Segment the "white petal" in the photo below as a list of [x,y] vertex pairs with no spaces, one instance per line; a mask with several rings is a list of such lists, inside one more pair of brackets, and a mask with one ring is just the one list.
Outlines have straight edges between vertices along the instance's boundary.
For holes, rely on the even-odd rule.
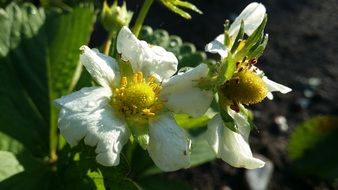
[[170,110],[177,113],[186,113],[194,117],[200,116],[206,112],[210,105],[213,98],[213,92],[211,91],[203,90],[198,87],[198,83],[200,79],[207,76],[209,71],[208,66],[204,64],[202,64],[192,69],[183,74],[174,76],[167,81],[162,84],[163,88],[160,95],[161,99],[164,100],[166,107]]
[[56,105],[60,108],[66,108],[69,110],[77,112],[83,111],[89,111],[93,110],[97,108],[101,108],[108,104],[112,95],[111,91],[109,89],[101,87],[86,87],[67,96],[64,96],[54,101]]
[[186,168],[190,166],[190,150],[191,142],[183,129],[179,127],[171,114],[167,113],[160,116],[156,119],[150,122],[149,133],[149,140],[148,151],[150,156],[154,162],[161,170],[166,171],[174,171],[182,168]]
[[225,127],[220,115],[218,113],[208,124],[208,128],[206,133],[207,139],[209,144],[215,152],[217,156],[229,164],[235,167],[243,167],[249,169],[259,168],[264,166],[264,162],[258,159],[253,157],[248,143],[245,137],[249,135],[250,130],[250,126],[238,126],[240,133],[234,132],[226,127]]
[[223,60],[227,55],[228,53],[228,51],[225,45],[224,44],[224,34],[221,34],[214,40],[209,43],[205,46],[205,51],[208,52],[216,54],[219,54]]
[[104,87],[109,88],[120,81],[116,80],[119,79],[119,70],[117,62],[112,58],[103,54],[99,53],[96,49],[93,49],[93,50],[86,46],[81,46],[80,49],[82,52],[80,56],[80,60],[81,62],[97,83]]
[[58,124],[61,133],[69,144],[73,145],[77,145],[80,140],[84,138],[84,143],[90,146],[97,146],[95,150],[97,154],[96,161],[105,166],[114,166],[119,164],[119,155],[123,146],[127,141],[130,135],[129,130],[124,121],[118,117],[108,103],[109,103],[109,99],[105,93],[108,90],[104,88],[93,87],[83,89],[68,96],[56,100],[57,105],[61,106],[61,110],[59,115]]
[[179,91],[169,95],[166,99],[166,100],[165,104],[168,109],[176,113],[185,113],[193,117],[198,117],[204,114],[207,110],[210,105],[213,98],[213,93],[212,91],[208,91],[202,90],[198,88],[190,88],[183,91]]
[[165,50],[162,47],[150,45],[143,41],[138,40],[127,27],[123,27],[120,31],[117,38],[117,45],[116,43],[118,53],[121,54],[123,61],[129,61],[135,73],[137,71],[142,71],[145,76],[154,75],[160,79],[160,80],[168,78],[174,74],[177,70],[178,61],[174,54]]
[[248,35],[250,36],[256,29],[261,23],[263,21],[266,11],[266,9],[263,4],[255,2],[253,2],[248,5],[240,14],[231,25],[229,29],[229,34],[232,38],[236,37],[237,34],[240,28],[241,22],[243,19],[244,23],[244,32]]
[[270,93],[271,92],[278,91],[284,94],[288,93],[288,92],[292,91],[292,89],[288,87],[281,84],[275,82],[269,79],[265,76],[262,77],[262,78]]
[[[247,143],[248,141],[250,132],[251,128],[250,129],[250,124],[247,119],[247,116],[241,112],[237,112],[233,110],[228,106],[227,108],[227,112],[234,121],[236,126],[239,131],[239,132],[242,136]],[[240,108],[244,107],[244,106],[240,104]]]
[[269,100],[273,100],[274,97],[272,93],[270,92],[268,92],[267,97]]

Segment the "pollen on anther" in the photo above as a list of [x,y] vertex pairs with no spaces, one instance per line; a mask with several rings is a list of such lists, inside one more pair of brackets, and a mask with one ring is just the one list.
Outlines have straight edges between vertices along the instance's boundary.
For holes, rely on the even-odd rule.
[[154,83],[156,80],[157,79],[153,76],[149,76],[148,79],[148,84]]
[[141,111],[146,115],[150,116],[154,116],[156,114],[150,111],[152,110],[148,109],[144,109],[144,110]]
[[122,77],[121,82],[120,83],[122,87],[125,87],[127,84],[127,78],[126,77]]
[[156,82],[156,77],[152,76],[152,75],[145,79],[142,72],[136,72],[133,76],[128,79],[127,77],[121,77],[121,83],[119,88],[114,89],[114,99],[113,104],[118,107],[122,114],[126,115],[126,117],[138,117],[146,119],[155,115],[162,107],[156,104],[163,104],[158,101],[158,98],[161,88],[160,84]]

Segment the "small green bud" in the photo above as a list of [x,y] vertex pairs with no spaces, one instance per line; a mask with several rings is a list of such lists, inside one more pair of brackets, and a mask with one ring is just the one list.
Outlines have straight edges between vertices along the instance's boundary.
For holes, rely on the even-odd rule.
[[264,82],[261,77],[257,76],[253,71],[246,70],[242,70],[242,71],[235,74],[233,78],[221,86],[219,91],[220,95],[234,102],[236,102],[244,104],[255,104],[260,102],[267,96],[268,92],[268,90]]
[[118,31],[124,26],[128,26],[133,14],[132,12],[127,10],[126,4],[124,1],[122,6],[118,6],[117,0],[112,4],[110,8],[106,1],[104,1],[102,10],[101,15],[101,22],[105,29],[110,32],[117,31]]

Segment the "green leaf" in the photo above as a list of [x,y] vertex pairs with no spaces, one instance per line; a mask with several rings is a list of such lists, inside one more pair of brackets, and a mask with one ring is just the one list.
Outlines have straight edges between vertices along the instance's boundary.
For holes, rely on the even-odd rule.
[[62,181],[62,183],[58,185],[60,189],[82,189],[86,190],[99,189],[104,189],[104,185],[102,188],[102,185],[103,179],[99,178],[101,177],[100,173],[95,170],[91,170],[89,167],[93,164],[91,160],[80,160],[69,164],[66,168],[60,171],[61,175],[62,176],[58,176],[60,181]]
[[0,183],[0,187],[1,189],[14,190],[18,190],[25,189],[29,190],[38,189],[56,189],[56,187],[52,185],[52,178],[54,177],[52,173],[45,168],[43,169],[32,171],[25,171],[17,174],[8,178]]
[[48,163],[46,163],[33,157],[30,153],[26,152],[21,153],[16,155],[10,152],[0,151],[0,157],[1,161],[0,168],[0,175],[5,173],[10,174],[4,178],[0,179],[0,189],[46,189],[51,185],[49,185],[52,180],[52,175],[53,175],[51,171],[48,167]]
[[13,153],[5,151],[0,151],[0,161],[1,159],[0,166],[0,181],[1,181],[11,176],[24,170],[23,166],[18,161]]
[[202,134],[196,137],[191,137],[192,141],[191,156],[191,167],[197,166],[204,163],[208,162],[215,159],[216,157],[215,153],[212,150],[210,146],[206,140],[205,139],[204,134]]
[[191,15],[184,10],[183,9],[183,8],[191,10],[197,13],[202,14],[202,12],[194,5],[186,1],[176,0],[161,0],[160,2],[169,9],[182,17],[186,19],[191,19]]
[[133,156],[131,156],[131,163],[130,161],[132,171],[130,172],[134,174],[134,176],[141,177],[145,176],[152,175],[154,170],[154,173],[162,173],[162,171],[156,167],[155,167],[154,163],[150,157],[147,151],[143,151],[145,150],[138,145],[140,144],[133,144],[129,143],[125,146],[132,146],[136,145],[137,146],[133,147],[133,153],[132,151]]
[[23,151],[25,148],[22,143],[8,135],[4,133],[0,132],[0,150],[7,151],[9,151],[15,154],[17,154]]
[[338,174],[338,154],[336,148],[338,145],[338,116],[317,116],[306,121],[300,125],[292,132],[288,148],[289,157],[294,161],[294,167],[300,174],[315,175],[327,179],[333,179],[337,178]]
[[[0,55],[0,80],[3,86],[0,90],[0,150],[11,152],[25,170],[0,182],[0,189],[47,189],[60,187],[55,184],[59,178],[56,173],[56,164],[48,162],[49,142],[49,133],[56,140],[57,130],[56,126],[57,112],[53,103],[54,99],[70,92],[75,85],[81,69],[79,62],[79,47],[88,42],[95,18],[93,6],[81,6],[70,11],[64,11],[57,9],[46,11],[31,4],[17,5],[13,3],[4,9],[0,9]],[[57,145],[55,141],[53,147]]]
[[[48,94],[41,92],[44,88],[42,84],[45,80],[42,74],[26,77],[32,75],[35,71],[41,69],[40,65],[30,67],[28,63],[33,63],[37,64],[38,60],[31,57],[35,54],[39,54],[39,50],[24,58],[24,51],[32,47],[28,47],[28,39],[32,40],[33,36],[37,33],[43,22],[45,16],[43,12],[35,8],[31,5],[26,4],[21,7],[12,4],[5,9],[0,9],[0,23],[5,27],[0,27],[0,80],[3,86],[0,89],[0,121],[3,125],[0,125],[0,132],[2,137],[0,146],[1,150],[6,150],[11,151],[5,144],[15,141],[24,146],[36,154],[42,155],[49,150],[46,144],[48,141],[48,120],[44,117],[48,111],[48,101],[47,103]],[[41,104],[37,105],[34,101],[40,100]],[[25,84],[32,83],[29,87]],[[35,41],[32,44],[40,44]],[[11,140],[12,137],[17,140]]]
[[110,167],[106,167],[101,165],[97,163],[96,158],[97,154],[95,151],[95,147],[92,147],[85,145],[83,139],[78,145],[72,148],[68,144],[63,148],[60,155],[63,155],[59,161],[59,167],[60,179],[62,182],[62,189],[122,189],[119,187],[124,187],[124,185],[129,185],[129,181],[125,179],[127,179],[130,172],[130,166],[126,158],[122,152],[120,155],[120,163],[116,166]]
[[94,181],[96,188],[94,189],[99,190],[105,190],[104,181],[104,179],[101,172],[99,171],[90,171],[90,169],[87,173],[87,175]]
[[333,116],[319,116],[312,118],[299,125],[292,133],[290,140],[289,147],[289,155],[292,159],[296,159],[302,157],[306,150],[310,149],[314,146],[320,141],[325,139],[330,133],[336,129],[338,129],[336,123],[338,123],[338,118]]
[[[20,3],[24,0],[0,0],[0,7],[5,7],[9,4],[14,2],[19,3],[20,1]],[[25,0],[28,1],[30,0]]]
[[52,10],[46,13],[43,9],[39,9],[30,4],[24,4],[19,6],[15,4],[11,4],[5,9],[0,9],[0,22],[3,27],[0,28],[0,80],[3,81],[3,87],[0,91],[0,122],[6,124],[0,126],[0,131],[8,136],[16,139],[23,144],[28,149],[38,155],[45,155],[48,151],[48,146],[49,127],[54,126],[55,131],[56,110],[53,104],[53,100],[71,91],[75,84],[80,72],[79,61],[79,47],[88,42],[91,32],[94,19],[94,12],[93,7],[84,7],[76,8],[69,12],[58,10]]

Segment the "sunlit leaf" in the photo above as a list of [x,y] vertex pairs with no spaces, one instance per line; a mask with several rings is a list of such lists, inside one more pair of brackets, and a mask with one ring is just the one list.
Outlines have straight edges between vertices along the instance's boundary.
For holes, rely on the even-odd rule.
[[320,176],[320,177],[328,179],[333,179],[337,178],[338,174],[338,152],[335,150],[338,145],[338,117],[334,116],[317,116],[306,121],[297,127],[293,132],[291,136],[288,148],[289,156],[294,162],[294,167],[299,173],[303,174]]
[[0,161],[1,159],[0,166],[0,181],[1,181],[11,176],[24,170],[23,166],[21,165],[13,153],[5,151],[0,151]]

